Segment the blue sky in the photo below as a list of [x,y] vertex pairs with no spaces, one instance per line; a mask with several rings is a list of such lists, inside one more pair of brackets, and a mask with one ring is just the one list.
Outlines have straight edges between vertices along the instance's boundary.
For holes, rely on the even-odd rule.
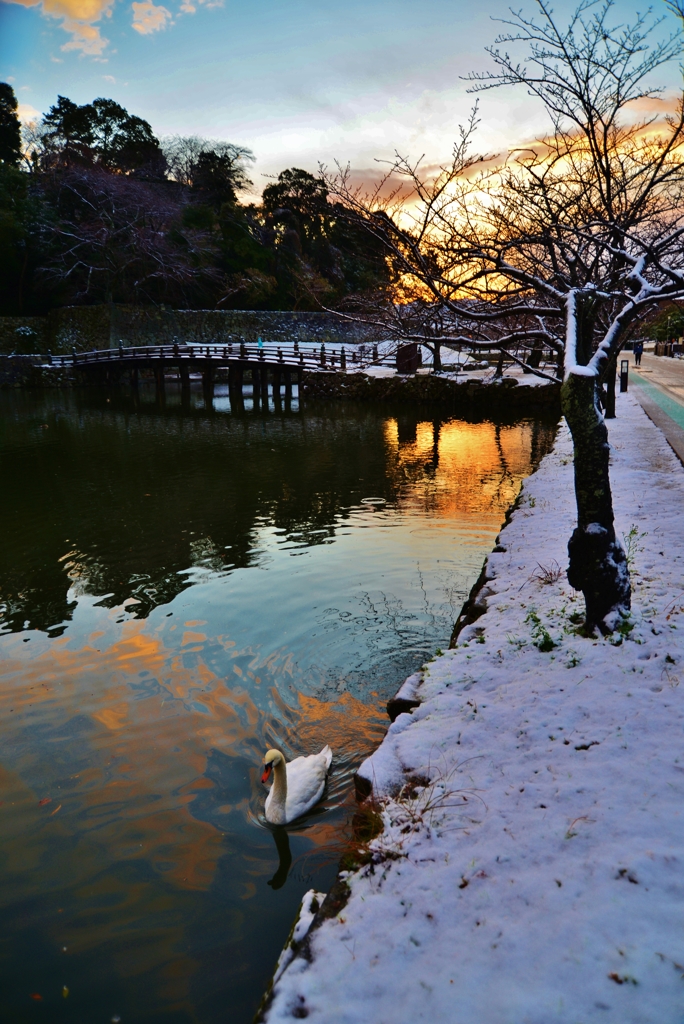
[[[348,161],[361,171],[372,167],[374,158],[389,158],[395,149],[432,160],[444,158],[473,101],[459,75],[488,66],[484,46],[493,40],[499,28],[490,18],[505,16],[509,6],[499,0],[421,0],[347,0],[346,4],[309,0],[252,0],[250,4],[215,0],[0,0],[0,78],[12,81],[25,115],[46,111],[60,93],[80,103],[108,95],[150,122],[156,133],[198,134],[222,138],[250,147],[258,158],[253,176],[259,192],[269,175],[294,164],[316,172],[318,162]],[[545,126],[538,110],[525,94],[486,93],[481,102],[480,148],[491,151],[529,138]],[[575,5],[558,0],[559,13]],[[632,7],[631,0],[620,0],[619,11]],[[674,68],[667,84],[675,84]]]

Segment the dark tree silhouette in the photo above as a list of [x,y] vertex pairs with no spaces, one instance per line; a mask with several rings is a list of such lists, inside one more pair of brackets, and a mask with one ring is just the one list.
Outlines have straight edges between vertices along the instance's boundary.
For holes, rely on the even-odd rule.
[[125,173],[135,172],[151,177],[164,178],[165,162],[159,143],[147,121],[128,112],[112,99],[96,98],[92,103],[80,106],[60,95],[57,102],[43,118],[44,140],[46,161],[50,164],[75,165],[97,165],[114,172]]
[[21,156],[21,131],[19,119],[17,113],[17,101],[12,86],[7,83],[0,83],[0,161],[4,164],[17,167]]

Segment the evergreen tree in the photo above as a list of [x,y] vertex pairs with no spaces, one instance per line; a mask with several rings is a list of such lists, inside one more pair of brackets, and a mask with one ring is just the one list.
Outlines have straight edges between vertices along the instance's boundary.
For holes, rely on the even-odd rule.
[[17,100],[11,85],[3,82],[0,86],[0,161],[4,164],[17,167],[21,153],[21,130],[20,123],[17,113]]
[[104,98],[95,99],[93,103],[79,106],[66,97],[59,96],[58,101],[43,118],[46,143],[54,161],[68,166],[96,164],[109,171],[122,173],[143,172],[154,177],[162,176],[165,164],[159,144],[148,122],[134,115],[113,100]]

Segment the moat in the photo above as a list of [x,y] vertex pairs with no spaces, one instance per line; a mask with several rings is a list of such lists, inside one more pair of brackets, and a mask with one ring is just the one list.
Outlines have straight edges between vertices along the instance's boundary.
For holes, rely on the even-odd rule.
[[[4,499],[0,507],[0,689],[2,742],[0,760],[0,890],[6,970],[0,996],[0,1016],[15,1021],[214,1023],[251,1021],[305,890],[330,888],[349,835],[354,771],[387,729],[386,702],[405,678],[448,642],[453,623],[523,479],[550,448],[555,430],[552,421],[470,422],[433,412],[328,403],[281,411],[251,409],[234,416],[220,386],[208,410],[198,389],[184,407],[172,386],[163,407],[144,386],[138,394],[99,390],[0,392],[0,459]],[[329,742],[335,752],[329,788],[321,808],[283,838],[265,826],[259,770],[266,746],[280,745],[289,758]]]

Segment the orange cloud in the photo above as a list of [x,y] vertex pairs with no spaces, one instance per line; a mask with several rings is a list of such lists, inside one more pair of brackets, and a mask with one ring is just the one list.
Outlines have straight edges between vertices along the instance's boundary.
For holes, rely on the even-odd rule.
[[196,0],[195,4],[192,0],[183,0],[180,6],[180,11],[184,13],[195,13],[197,9],[196,4],[197,3],[204,6],[208,9],[211,9],[223,6],[223,0]]
[[138,32],[143,35],[162,30],[172,19],[171,11],[161,5],[156,5],[148,0],[144,2],[132,2],[133,18],[132,27]]
[[39,6],[44,15],[62,20],[62,28],[72,36],[71,40],[62,46],[62,50],[79,50],[83,53],[93,56],[99,56],[109,41],[101,36],[99,28],[94,24],[104,16],[111,16],[111,6],[115,0],[4,0],[28,7]]

